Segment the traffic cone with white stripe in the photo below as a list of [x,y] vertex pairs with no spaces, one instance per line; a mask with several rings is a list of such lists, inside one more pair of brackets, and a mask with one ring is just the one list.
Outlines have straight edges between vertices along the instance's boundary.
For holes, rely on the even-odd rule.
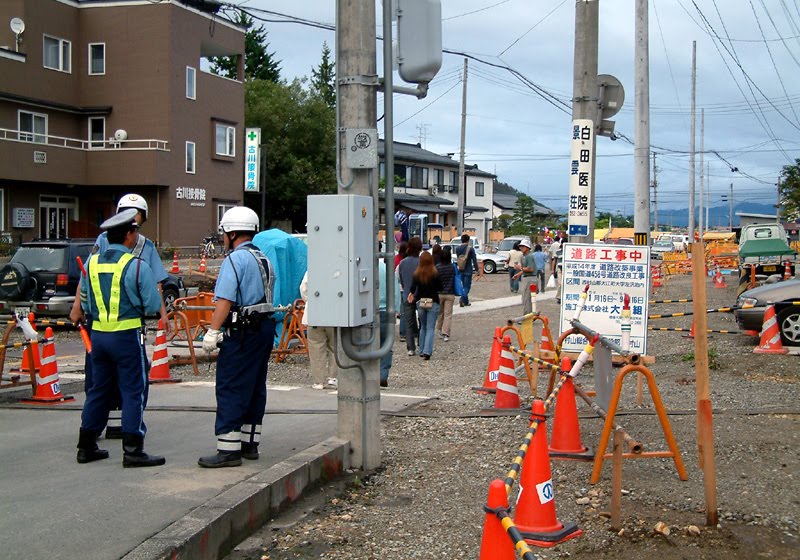
[[173,261],[172,265],[171,274],[176,274],[180,273],[180,269],[179,267],[177,251],[174,251],[173,256]]
[[164,330],[163,319],[159,319],[153,357],[149,374],[149,379],[150,383],[176,383],[182,380],[170,377],[169,362],[167,347],[166,335]]
[[[552,336],[549,327],[549,323],[546,318],[542,329],[540,351],[539,357],[544,361],[555,365],[556,361],[556,354],[552,343],[551,336]],[[540,370],[545,370],[549,371],[551,368],[541,364],[538,365]]]
[[785,260],[785,267],[784,271],[783,280],[788,280],[792,278],[791,271],[791,265],[789,260]]
[[784,348],[782,344],[780,332],[775,313],[774,305],[769,305],[766,310],[764,316],[759,346],[753,350],[754,353],[765,354],[788,354],[788,349]]
[[[29,399],[22,399],[21,402],[31,404],[54,404],[74,400],[73,396],[64,396],[61,391],[52,329],[47,327],[42,351],[41,370],[37,372],[35,378],[36,382],[33,396]],[[32,340],[29,347],[24,351],[38,352],[38,341]]]
[[494,409],[520,408],[520,402],[518,389],[516,379],[514,359],[510,349],[510,336],[503,336],[502,347],[499,365],[499,374],[496,386],[495,402]]
[[501,351],[501,337],[502,327],[496,327],[493,338],[489,361],[485,375],[482,387],[474,387],[473,390],[482,394],[495,393],[498,377],[498,370]]
[[520,491],[517,501],[514,522],[527,543],[541,547],[551,547],[583,534],[574,522],[561,523],[557,520],[553,484],[551,475],[545,419],[545,409],[544,402],[538,399],[533,402],[531,422],[538,421],[538,425],[524,457],[519,483]]
[[201,259],[199,267],[198,272],[203,273],[207,272],[206,271],[207,266],[206,259],[206,255],[204,252],[201,257]]
[[725,282],[719,267],[716,267],[714,276],[713,285],[714,288],[721,289],[728,288]]

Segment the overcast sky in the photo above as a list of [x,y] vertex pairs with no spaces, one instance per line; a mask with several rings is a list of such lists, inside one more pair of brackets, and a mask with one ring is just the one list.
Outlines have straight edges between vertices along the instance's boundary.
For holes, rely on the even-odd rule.
[[[733,183],[735,201],[775,202],[777,177],[782,166],[795,161],[800,143],[800,94],[797,77],[800,66],[800,8],[795,0],[649,0],[650,54],[651,145],[657,154],[659,208],[688,207],[692,40],[697,42],[697,146],[719,153],[702,156],[709,166],[710,206],[723,205],[721,198]],[[573,65],[575,0],[442,0],[443,45],[446,50],[467,53],[489,63],[513,68],[559,101],[547,100],[506,70],[469,60],[467,104],[466,159],[552,208],[565,209],[568,193],[570,110]],[[442,67],[424,100],[395,94],[394,140],[421,144],[427,149],[441,154],[459,151],[464,56],[445,53]],[[624,107],[615,118],[617,132],[634,139],[634,0],[600,0],[599,72],[619,77],[627,93]],[[285,79],[308,76],[320,60],[323,40],[334,50],[334,31],[284,21],[288,18],[253,11],[271,21],[263,23]],[[633,146],[622,139],[598,138],[597,209],[633,214]],[[231,0],[242,5],[329,25],[335,24],[335,0]],[[701,140],[700,111],[705,108],[705,137]],[[378,36],[382,34],[380,1],[376,14]],[[382,114],[382,96],[378,96],[378,114]],[[699,193],[699,154],[696,189]]]

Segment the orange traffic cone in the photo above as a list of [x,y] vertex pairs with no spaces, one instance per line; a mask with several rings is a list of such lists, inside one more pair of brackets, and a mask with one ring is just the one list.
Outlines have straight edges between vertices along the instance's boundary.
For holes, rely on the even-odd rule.
[[694,339],[695,335],[695,331],[694,320],[692,320],[690,331],[688,335],[683,335],[683,339],[684,338]]
[[494,409],[520,408],[520,402],[518,389],[516,379],[514,359],[510,349],[510,336],[503,337],[501,354],[499,366],[499,374],[496,386],[495,402]]
[[[73,396],[64,396],[61,391],[52,330],[49,326],[45,332],[45,336],[44,345],[42,350],[41,371],[36,374],[36,382],[33,396],[29,399],[22,399],[21,402],[32,404],[51,404],[74,400]],[[38,346],[38,341],[31,341],[30,349],[36,352],[39,350],[33,347]]]
[[206,271],[206,256],[204,252],[201,257],[201,259],[199,267],[198,272],[203,273],[207,272]]
[[783,280],[787,280],[792,278],[791,271],[791,265],[789,260],[785,260],[785,266]]
[[[493,512],[487,511],[484,524],[479,560],[516,560],[517,556],[514,545],[499,519]],[[499,507],[508,511],[508,500],[504,482],[498,478],[490,482],[486,510],[495,510]]]
[[788,354],[788,349],[784,348],[782,344],[780,332],[775,314],[774,305],[769,305],[766,310],[764,316],[759,346],[753,350],[754,353],[765,354]]
[[148,380],[152,383],[173,383],[180,382],[181,379],[171,378],[170,375],[166,336],[162,319],[159,319],[154,351]]
[[538,399],[533,402],[531,421],[539,420],[539,423],[530,445],[524,456],[520,480],[520,491],[517,501],[514,521],[526,542],[532,545],[542,547],[551,547],[583,534],[574,522],[569,522],[565,524],[558,521],[556,514],[554,491],[551,475],[546,431],[544,402]]
[[499,373],[499,365],[501,350],[501,339],[502,327],[496,327],[493,339],[489,361],[482,387],[472,388],[478,392],[484,394],[495,392]]
[[652,287],[655,288],[659,287],[663,287],[662,274],[661,267],[659,266],[653,268],[652,275],[653,284]]
[[173,258],[172,268],[170,272],[173,274],[177,274],[181,272],[179,267],[177,251],[174,251]]
[[[29,346],[29,351],[23,351],[21,366],[19,370],[12,370],[12,373],[39,373],[41,370],[40,352],[37,344]],[[32,312],[26,317],[16,317],[17,324],[22,330],[26,340],[33,340],[38,338],[35,326],[35,316]]]
[[[560,459],[593,460],[594,456],[581,442],[579,422],[576,403],[575,392],[572,378],[568,378],[563,384],[557,395],[553,423],[551,442],[549,447],[550,457]],[[571,370],[572,366],[570,358],[565,356],[562,360],[561,367],[562,371],[567,372]]]
[[721,289],[728,288],[726,284],[719,268],[717,267],[715,271],[713,287],[718,289],[723,288]]
[[[549,325],[546,321],[542,329],[540,351],[540,358],[544,361],[552,364],[556,364],[555,357],[555,350],[553,346],[549,329]],[[539,369],[550,370],[546,365],[538,364]]]

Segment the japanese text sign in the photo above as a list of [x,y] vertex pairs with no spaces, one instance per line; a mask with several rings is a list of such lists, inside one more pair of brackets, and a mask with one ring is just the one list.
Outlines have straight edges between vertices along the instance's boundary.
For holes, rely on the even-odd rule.
[[244,192],[260,192],[260,179],[259,175],[260,165],[260,144],[261,128],[246,128],[245,137],[244,185]]
[[573,236],[583,236],[588,235],[591,215],[590,210],[591,190],[592,158],[594,127],[592,119],[576,119],[572,121],[571,142],[568,224],[568,235]]
[[[570,243],[563,246],[562,291],[560,333],[571,329],[570,321],[574,316],[585,286],[590,285],[587,299],[579,320],[583,324],[621,345],[621,319],[624,295],[630,295],[631,324],[630,351],[639,354],[646,354],[647,319],[649,310],[650,270],[650,246],[591,244],[576,244]],[[588,342],[582,335],[574,334],[566,337],[562,349],[569,352],[580,352]]]

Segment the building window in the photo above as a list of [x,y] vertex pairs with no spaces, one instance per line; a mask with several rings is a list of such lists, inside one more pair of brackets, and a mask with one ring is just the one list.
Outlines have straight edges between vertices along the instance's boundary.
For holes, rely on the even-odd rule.
[[448,187],[449,192],[458,192],[458,183],[459,173],[456,171],[450,171],[450,181]]
[[18,111],[18,137],[20,141],[40,143],[47,143],[47,134],[48,118],[46,114],[42,114],[23,111]]
[[236,128],[222,123],[217,123],[215,127],[215,136],[216,154],[222,156],[235,157],[235,138]]
[[66,40],[44,35],[44,67],[51,69],[69,73],[71,72],[71,42]]
[[103,148],[105,139],[105,117],[90,117],[88,121],[88,127],[89,145],[90,149],[99,148]]
[[186,144],[186,173],[195,174],[196,157],[195,154],[195,143],[187,141]]
[[105,43],[91,43],[88,45],[89,51],[89,75],[105,75]]
[[446,186],[444,180],[445,173],[443,169],[434,169],[434,184],[437,188],[438,192],[446,192]]
[[475,196],[478,197],[483,197],[484,195],[484,182],[476,182],[475,185]]
[[193,100],[196,99],[196,69],[192,67],[186,66],[186,97]]
[[423,189],[427,189],[428,175],[428,168],[420,167],[411,167],[410,187],[415,188]]
[[232,204],[221,203],[217,205],[217,228],[219,231],[219,225],[223,216],[226,211],[235,207],[237,205]]
[[41,195],[39,203],[39,237],[49,239],[64,239],[69,237],[69,222],[77,220],[78,202],[77,198],[71,197],[51,196]]

